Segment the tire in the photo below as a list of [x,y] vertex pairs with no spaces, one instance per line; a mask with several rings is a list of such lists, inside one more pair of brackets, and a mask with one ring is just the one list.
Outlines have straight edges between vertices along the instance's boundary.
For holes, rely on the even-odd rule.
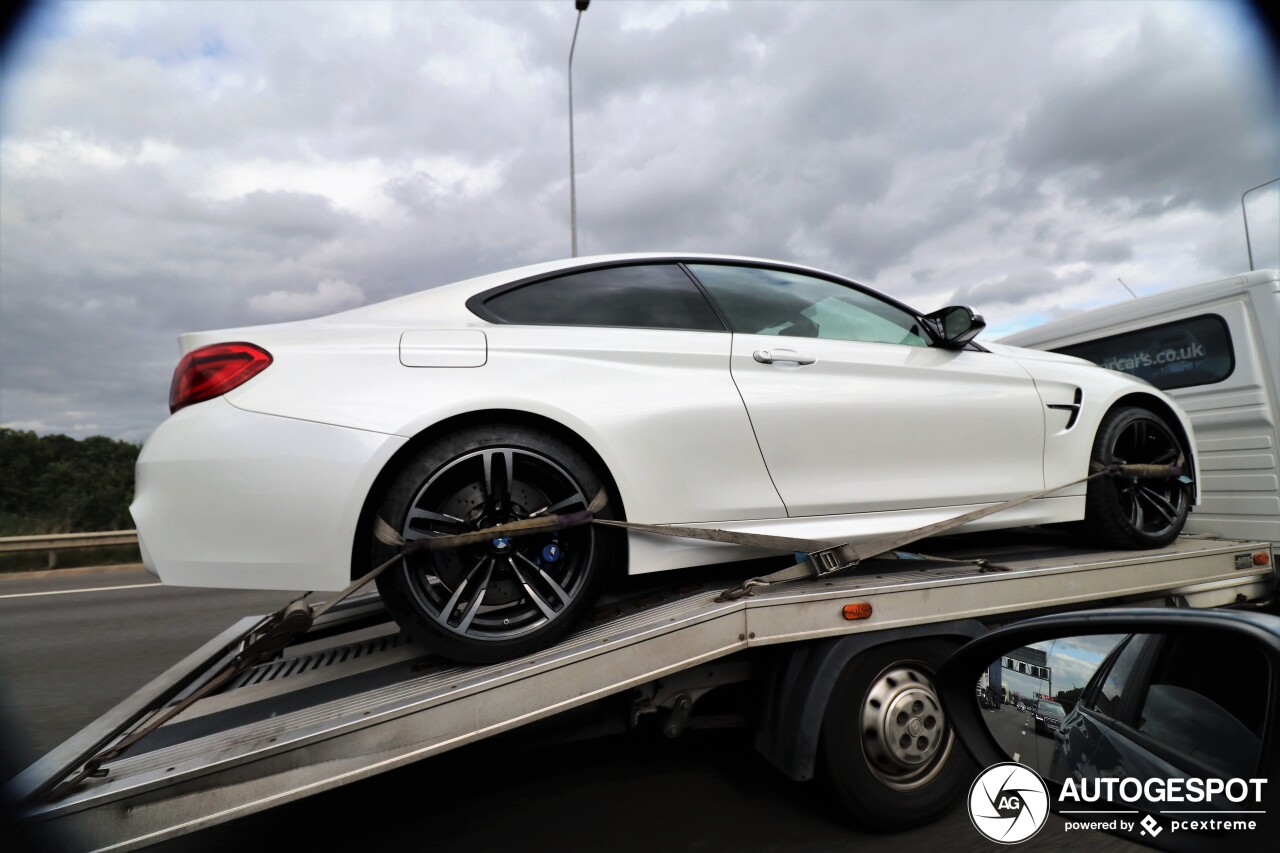
[[[584,610],[593,604],[614,561],[613,537],[589,524],[568,529],[482,543],[447,551],[419,552],[387,568],[376,580],[385,605],[402,628],[421,644],[446,657],[465,663],[493,663],[529,654],[551,645],[575,624]],[[526,426],[501,424],[464,429],[427,447],[403,465],[391,481],[379,505],[379,515],[407,539],[475,530],[543,513],[560,514],[584,510],[602,486],[602,479],[580,452],[555,436]],[[396,550],[374,540],[371,547],[374,566],[392,557]]]
[[977,771],[947,722],[932,681],[936,670],[955,647],[945,643],[915,641],[874,648],[855,657],[836,681],[824,717],[821,746],[822,766],[831,791],[848,816],[863,828],[878,832],[893,832],[922,824],[941,816],[965,794]]
[[[1185,524],[1191,501],[1191,486],[1176,479],[1153,479],[1102,477],[1088,484],[1084,526],[1089,536],[1099,546],[1123,549],[1153,549],[1163,547],[1176,539]],[[1119,407],[1106,414],[1096,435],[1091,460],[1105,464],[1118,463],[1172,464],[1191,458],[1182,440],[1162,417],[1146,409],[1134,407]]]

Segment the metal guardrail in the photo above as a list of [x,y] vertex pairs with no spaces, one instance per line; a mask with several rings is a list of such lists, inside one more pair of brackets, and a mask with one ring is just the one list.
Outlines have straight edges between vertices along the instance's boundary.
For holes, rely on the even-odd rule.
[[138,545],[137,530],[120,530],[114,531],[7,537],[0,538],[0,554],[35,552],[44,551],[48,553],[48,568],[55,568],[57,564],[57,552],[65,550],[113,546]]

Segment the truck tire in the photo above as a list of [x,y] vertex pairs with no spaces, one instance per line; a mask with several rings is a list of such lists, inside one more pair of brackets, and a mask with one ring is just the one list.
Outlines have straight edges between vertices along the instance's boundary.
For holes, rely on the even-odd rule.
[[[426,647],[450,659],[468,663],[493,663],[529,654],[549,646],[570,630],[597,598],[607,572],[616,566],[614,537],[591,525],[513,538],[501,538],[452,550],[419,552],[392,565],[376,579],[385,605],[402,629]],[[466,428],[431,444],[400,467],[379,504],[379,515],[406,539],[467,532],[540,514],[565,514],[584,510],[604,484],[587,459],[572,446],[549,433],[515,423]],[[394,549],[374,539],[370,544],[374,566],[395,555]],[[611,517],[607,507],[600,517]]]
[[[1152,479],[1104,477],[1089,482],[1086,500],[1085,531],[1094,542],[1103,547],[1126,549],[1153,549],[1163,547],[1175,540],[1185,525],[1191,502],[1191,486],[1174,479]],[[1103,464],[1132,463],[1169,465],[1190,457],[1177,433],[1162,417],[1144,408],[1126,406],[1110,410],[1103,419],[1095,439],[1092,459]]]
[[956,646],[938,641],[918,640],[873,648],[854,658],[840,675],[832,691],[824,718],[820,749],[823,769],[829,788],[849,817],[864,829],[879,832],[892,832],[929,822],[944,813],[964,795],[977,771],[947,722],[933,682],[936,670]]

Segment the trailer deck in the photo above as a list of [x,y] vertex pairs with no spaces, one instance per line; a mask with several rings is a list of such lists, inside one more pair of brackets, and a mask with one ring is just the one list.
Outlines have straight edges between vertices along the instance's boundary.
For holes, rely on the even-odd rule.
[[[1121,603],[1213,607],[1260,599],[1274,591],[1275,569],[1267,543],[1184,537],[1165,549],[1148,552],[1099,552],[1015,542],[1005,546],[981,545],[980,555],[1002,565],[1001,571],[932,561],[868,560],[854,573],[780,585],[734,601],[716,601],[728,582],[697,583],[607,603],[578,631],[546,651],[501,664],[463,667],[430,655],[400,634],[374,594],[348,600],[324,615],[278,658],[251,668],[218,691],[198,701],[104,768],[107,772],[51,799],[42,793],[113,741],[130,722],[183,699],[236,655],[244,637],[263,617],[244,618],[8,783],[10,796],[27,800],[26,815],[84,849],[117,850],[146,845],[355,781],[752,648],[965,619],[991,624],[1047,611]],[[973,540],[956,536],[950,543],[926,543],[925,550],[952,558],[975,556]],[[867,605],[850,615],[844,605]]]

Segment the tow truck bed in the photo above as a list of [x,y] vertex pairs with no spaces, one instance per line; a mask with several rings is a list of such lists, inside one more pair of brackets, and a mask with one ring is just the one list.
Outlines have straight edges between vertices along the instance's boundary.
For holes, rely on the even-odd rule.
[[[9,782],[8,795],[29,800],[25,814],[85,849],[128,849],[182,834],[379,773],[753,647],[964,620],[996,623],[1050,610],[1124,603],[1211,607],[1259,599],[1274,589],[1274,565],[1256,565],[1252,555],[1271,550],[1265,543],[1185,537],[1165,549],[1148,552],[1097,552],[1049,547],[1024,537],[1004,546],[982,546],[980,555],[1007,568],[996,571],[934,562],[870,561],[853,574],[781,585],[732,602],[714,600],[726,584],[696,584],[603,605],[584,627],[547,651],[493,666],[458,666],[429,655],[399,634],[374,594],[349,600],[323,616],[276,660],[261,664],[193,705],[107,766],[106,776],[90,779],[55,800],[31,795],[83,765],[84,759],[116,740],[124,724],[191,692],[237,653],[242,638],[262,617],[244,618]],[[953,558],[971,556],[974,540],[958,536],[950,545],[929,543],[925,549]],[[854,602],[870,604],[869,618],[846,620],[841,608]]]

